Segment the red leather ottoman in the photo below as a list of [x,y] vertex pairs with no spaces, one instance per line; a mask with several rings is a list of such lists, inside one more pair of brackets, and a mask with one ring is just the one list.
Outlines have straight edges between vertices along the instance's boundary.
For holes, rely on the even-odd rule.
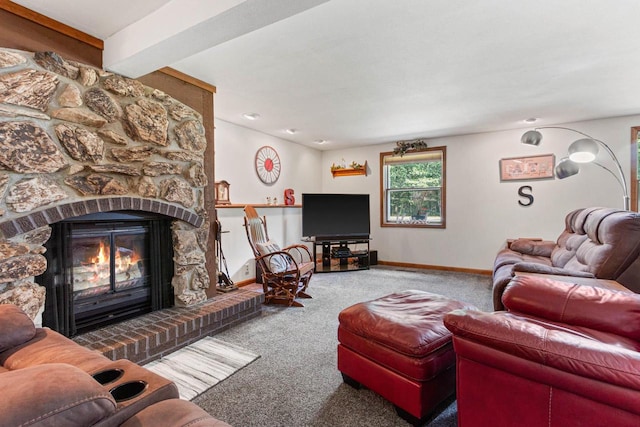
[[443,325],[443,316],[454,309],[476,309],[472,306],[437,294],[414,290],[407,290],[370,301],[356,304],[345,309],[339,315],[338,341],[338,368],[341,372],[345,383],[358,388],[363,385],[393,403],[399,415],[414,425],[422,425],[440,404],[455,393],[455,356],[452,345],[451,334]]

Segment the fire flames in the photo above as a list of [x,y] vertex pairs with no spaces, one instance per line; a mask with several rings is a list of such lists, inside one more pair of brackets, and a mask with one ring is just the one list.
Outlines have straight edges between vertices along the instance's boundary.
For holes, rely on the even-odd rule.
[[[118,247],[115,256],[115,262],[116,274],[124,273],[130,270],[132,266],[137,265],[140,256],[134,251],[126,248]],[[90,263],[97,266],[100,270],[102,265],[106,265],[107,270],[109,268],[110,256],[108,246],[101,241],[97,256],[91,259]]]
[[98,265],[107,263],[106,264],[108,265],[110,261],[110,255],[106,248],[105,244],[101,241],[97,256],[91,259],[90,262],[92,264],[98,264]]
[[[86,289],[105,286],[109,286],[111,279],[110,260],[111,252],[109,244],[101,241],[94,256],[90,256],[85,261],[74,267],[73,271],[74,279],[74,291]],[[133,250],[122,247],[117,247],[114,255],[115,273],[114,282],[117,288],[119,283],[127,282],[142,278],[140,263],[140,256]]]

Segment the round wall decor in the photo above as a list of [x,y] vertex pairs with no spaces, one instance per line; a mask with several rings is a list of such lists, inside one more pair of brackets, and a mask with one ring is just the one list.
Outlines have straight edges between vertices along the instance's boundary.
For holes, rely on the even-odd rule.
[[269,146],[264,146],[257,150],[255,158],[255,168],[260,180],[266,184],[273,184],[278,180],[281,169],[280,159],[275,149]]

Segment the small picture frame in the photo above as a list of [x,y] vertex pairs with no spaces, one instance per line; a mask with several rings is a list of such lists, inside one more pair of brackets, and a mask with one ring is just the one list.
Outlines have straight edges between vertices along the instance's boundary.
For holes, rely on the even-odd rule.
[[216,181],[214,185],[215,185],[215,205],[222,205],[231,204],[230,200],[229,191],[230,184],[227,181],[224,180],[220,181]]
[[543,154],[545,155],[522,157],[517,157],[500,159],[500,181],[514,181],[544,179],[554,179],[555,158],[555,154]]

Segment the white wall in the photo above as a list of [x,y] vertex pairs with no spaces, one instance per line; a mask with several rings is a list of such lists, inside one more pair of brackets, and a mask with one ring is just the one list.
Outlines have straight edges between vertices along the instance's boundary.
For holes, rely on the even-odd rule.
[[[322,156],[320,151],[216,119],[215,142],[215,171],[216,181],[225,180],[230,183],[230,200],[232,204],[266,204],[266,196],[277,197],[280,204],[284,203],[284,189],[293,188],[297,204],[301,203],[302,192],[321,192],[321,172]],[[230,277],[236,282],[255,277],[255,265],[243,225],[244,212],[242,208],[221,208],[216,211],[223,230],[228,232],[222,234],[222,246]],[[270,238],[282,246],[300,242],[301,230],[301,210],[297,208],[274,208],[257,208],[259,214],[266,216]],[[254,163],[256,151],[264,145],[269,145],[277,151],[283,168],[276,184],[269,186],[260,181],[255,171]]]
[[[519,142],[524,129],[432,139],[428,141],[429,146],[447,146],[446,229],[380,228],[380,194],[379,153],[392,150],[396,143],[363,147],[346,150],[323,152],[322,187],[323,192],[371,193],[372,249],[378,249],[378,260],[451,267],[490,270],[496,253],[507,237],[540,237],[555,240],[564,227],[564,218],[567,213],[579,207],[594,206],[622,207],[622,190],[611,175],[594,165],[583,165],[578,175],[565,179],[499,182],[499,158],[553,153],[558,161],[566,155],[569,144],[581,136],[572,132],[550,129],[542,131],[544,139],[538,147],[524,145]],[[621,163],[628,179],[630,167],[630,127],[640,125],[640,115],[618,118],[566,124],[566,126],[586,133],[609,144]],[[343,157],[346,163],[367,161],[372,173],[366,177],[360,176],[333,178],[329,171],[331,164],[340,162]],[[529,208],[519,205],[518,187],[529,184],[533,189],[534,202]],[[608,156],[602,150],[597,159],[607,166],[614,167]]]
[[[525,146],[518,141],[525,129],[431,139],[428,146],[447,146],[447,229],[380,228],[379,152],[392,150],[396,142],[385,144],[322,152],[218,120],[216,124],[216,180],[226,179],[230,184],[231,203],[264,204],[266,196],[277,196],[281,202],[284,189],[290,187],[295,190],[296,202],[300,204],[302,192],[349,193],[370,193],[371,200],[372,249],[378,250],[378,260],[450,267],[490,270],[496,253],[507,238],[523,236],[555,239],[564,227],[564,217],[570,211],[579,207],[594,206],[622,207],[622,195],[620,187],[608,173],[594,165],[583,165],[578,175],[565,179],[499,182],[499,159],[509,157],[555,153],[556,161],[565,156],[570,143],[580,136],[574,133],[560,130],[542,130],[544,138],[539,147]],[[232,279],[239,281],[254,277],[254,265],[242,223],[243,209],[218,209],[218,216],[224,229],[231,232],[222,235],[223,247]],[[621,162],[628,179],[630,164],[630,127],[640,125],[640,115],[567,124],[566,126],[584,132],[609,144]],[[300,209],[282,208],[261,208],[258,213],[266,215],[271,237],[282,245],[299,243],[301,232]],[[272,188],[262,184],[255,173],[253,165],[255,152],[261,145],[271,145],[279,152],[283,167],[280,179]],[[344,157],[346,163],[368,161],[368,176],[331,177],[330,169],[331,163],[340,163]],[[520,206],[517,191],[521,185],[531,185],[535,202],[529,207]],[[602,150],[597,159],[608,167],[614,166]],[[248,263],[249,275],[243,274]]]

